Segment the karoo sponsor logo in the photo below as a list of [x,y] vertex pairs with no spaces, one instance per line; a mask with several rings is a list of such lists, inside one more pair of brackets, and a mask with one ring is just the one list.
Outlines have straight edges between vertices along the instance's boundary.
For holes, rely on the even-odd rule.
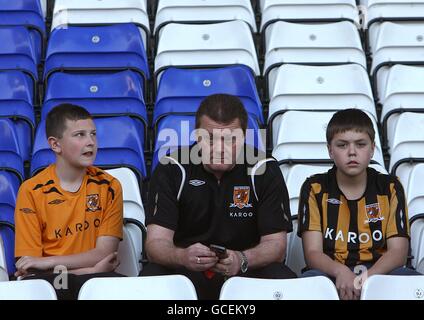
[[372,233],[371,237],[369,233],[362,233],[358,235],[357,233],[353,232],[349,232],[345,235],[340,229],[335,235],[335,230],[333,229],[327,228],[324,237],[326,239],[338,241],[339,240],[343,242],[353,243],[357,243],[357,241],[364,244],[369,242],[372,236],[373,241],[380,241],[383,239],[383,235],[381,231],[380,230],[376,230]]
[[253,217],[253,212],[230,212],[230,217],[233,218],[249,218]]
[[62,228],[56,229],[54,230],[55,236],[56,239],[66,237],[72,236],[80,232],[86,231],[87,230],[94,225],[94,228],[99,228],[101,221],[99,221],[101,220],[96,218],[92,223],[92,224],[86,220],[82,223],[75,223],[77,224],[71,226],[67,226],[66,229],[60,229]]

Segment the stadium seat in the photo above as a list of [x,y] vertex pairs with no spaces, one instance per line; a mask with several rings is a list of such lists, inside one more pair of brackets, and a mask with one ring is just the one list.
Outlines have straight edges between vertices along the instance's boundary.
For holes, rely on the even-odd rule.
[[424,274],[424,257],[418,264],[416,269],[419,273]]
[[293,226],[293,230],[289,235],[288,233],[287,251],[285,264],[294,272],[299,276],[302,274],[302,270],[306,267],[305,257],[304,259],[303,243],[301,238],[297,236],[298,224],[298,219],[295,217],[292,221]]
[[396,174],[404,187],[406,195],[408,202],[408,212],[410,220],[414,215],[424,213],[424,190],[422,187],[422,181],[424,181],[424,163],[405,163],[396,170]]
[[[143,132],[138,131],[133,119],[126,117],[113,117],[111,118],[98,118],[94,120],[96,126],[98,150],[94,165],[105,169],[121,167],[127,167],[133,170],[141,182],[146,176],[146,171],[144,158],[143,141],[144,141]],[[32,176],[55,161],[55,157],[47,142],[45,131],[45,122],[41,121],[36,131],[36,134],[30,171]]]
[[424,23],[421,25],[410,24],[412,25],[405,25],[388,22],[384,22],[379,29],[378,36],[376,40],[370,72],[373,79],[374,91],[375,97],[381,97],[381,91],[387,81],[388,72],[393,65],[400,64],[416,65],[424,63],[424,58],[422,53],[423,49],[424,31]]
[[256,50],[249,26],[243,21],[235,20],[237,21],[201,25],[179,24],[171,23],[162,28],[160,35],[156,58],[154,67],[156,83],[160,83],[160,73],[170,66],[176,66],[188,68],[213,67],[221,67],[227,65],[244,65],[249,67],[257,77],[260,73]]
[[4,170],[13,172],[17,176],[20,181],[23,181],[25,176],[24,173],[23,159],[21,154],[16,131],[13,121],[9,119],[4,119],[0,118],[0,170]]
[[52,74],[47,86],[41,114],[41,118],[45,120],[49,111],[54,107],[61,103],[72,103],[80,105],[88,110],[94,117],[115,116],[129,116],[137,120],[135,123],[139,123],[139,131],[144,132],[145,138],[147,133],[147,113],[143,95],[143,89],[144,85],[139,79],[136,74],[128,70],[115,73],[105,74],[84,74],[56,73]]
[[147,43],[150,33],[149,21],[148,16],[146,0],[122,0],[118,1],[114,0],[56,0],[53,13],[52,24],[52,30],[65,25],[99,25],[125,23],[133,23],[139,27],[143,41],[144,48],[147,48]]
[[424,257],[424,213],[419,215],[415,215],[413,219],[411,219],[410,230],[411,239],[410,242],[412,251],[411,252],[412,257],[413,257],[411,261],[412,267],[416,268],[418,264]]
[[398,24],[412,24],[418,22],[424,22],[424,2],[419,0],[404,0],[400,1],[384,0],[368,0],[364,5],[364,10],[366,10],[365,21],[366,26],[364,29],[368,32],[367,37],[368,46],[370,51],[373,52],[373,49],[377,40],[381,25],[386,21],[392,21]]
[[263,118],[261,102],[257,91],[254,77],[246,66],[230,66],[229,67],[210,69],[187,69],[169,68],[163,72],[162,79],[158,89],[154,111],[153,122],[154,128],[162,117],[174,114],[195,114],[202,100],[209,95],[220,93],[231,94],[239,97],[250,116],[254,119],[261,125],[264,123]]
[[275,70],[276,74],[276,80],[270,83],[275,83],[270,92],[271,101],[269,107],[269,114],[268,123],[270,132],[274,131],[274,119],[288,110],[300,110],[333,111],[348,108],[360,108],[377,122],[377,116],[371,87],[368,76],[365,69],[358,65],[352,64],[351,65],[329,66],[316,66],[284,65]]
[[[389,150],[391,155],[389,169],[393,174],[397,174],[397,170],[402,166],[412,162],[424,162],[424,113],[417,113],[405,112],[400,114],[395,124],[393,133],[388,133],[389,141],[388,140]],[[393,140],[389,138],[393,136]]]
[[354,22],[359,25],[359,16],[355,0],[259,0],[262,18],[260,31],[263,32],[268,26],[277,21],[283,21],[303,23],[308,22],[323,22],[346,21]]
[[35,115],[33,105],[34,96],[33,89],[33,85],[30,78],[23,73],[18,71],[0,71],[0,117],[5,117],[13,120],[17,135],[19,145],[22,157],[25,160],[29,160],[35,128]]
[[[389,140],[393,140],[392,136],[395,131],[394,127],[400,114],[405,111],[424,113],[424,89],[421,85],[424,81],[424,68],[419,66],[395,65],[389,69],[387,77],[387,82],[380,86],[380,97],[379,101],[382,106],[381,119],[384,142],[386,146]],[[387,137],[390,133],[391,137]]]
[[52,31],[49,42],[46,57],[44,76],[46,82],[51,74],[58,71],[87,72],[109,72],[116,71],[131,70],[140,75],[140,79],[144,82],[149,78],[149,71],[146,52],[138,28],[132,24],[114,24],[116,25],[83,27],[69,26],[66,28],[57,28]]
[[0,70],[17,70],[25,73],[32,79],[34,88],[38,79],[37,62],[37,58],[35,50],[33,46],[29,32],[24,26],[0,26],[0,37],[2,44],[0,47]]
[[379,275],[373,275],[366,280],[362,288],[361,296],[361,300],[424,300],[424,276],[401,276]]
[[239,277],[232,277],[226,281],[222,287],[219,300],[339,300],[335,285],[327,277],[315,277],[299,279],[263,279]]
[[[317,164],[328,163],[332,163],[328,154],[326,138],[326,127],[334,112],[292,111],[287,112],[275,118],[272,133],[273,148],[272,155],[280,162],[280,169],[285,170],[284,166],[288,166],[299,163],[308,164],[312,163]],[[382,150],[378,135],[375,138],[376,147],[372,161],[381,165],[384,165]],[[375,132],[379,132],[376,124],[373,120]],[[303,129],[308,127],[308,131]]]
[[0,0],[0,26],[23,26],[28,30],[30,37],[30,42],[34,50],[37,64],[40,63],[44,51],[46,32],[43,10],[39,0],[34,1],[22,0]]
[[7,271],[7,267],[5,254],[5,250],[2,238],[0,235],[0,282],[7,281],[9,281],[9,276]]
[[119,243],[117,260],[119,261],[119,265],[114,271],[120,274],[130,277],[137,277],[140,272],[140,265],[139,260],[140,262],[141,256],[139,252],[138,255],[135,249],[133,241],[130,233],[127,227],[124,224],[123,231],[123,239]]
[[283,64],[299,64],[322,65],[349,64],[354,63],[360,65],[366,70],[367,65],[364,50],[363,52],[359,31],[355,25],[346,21],[323,24],[305,24],[291,23],[279,21],[270,25],[265,34],[266,49],[265,56],[265,63],[263,73],[265,79],[270,83],[274,83],[276,76],[276,68]]
[[30,280],[14,281],[0,282],[0,300],[57,300],[56,293],[52,285],[48,282],[44,280],[40,280]]
[[168,275],[164,276],[137,277],[119,278],[97,278],[91,279],[84,284],[80,291],[78,298],[80,300],[197,300],[197,295],[193,284],[187,277],[180,275]]
[[171,22],[182,23],[209,23],[236,20],[241,20],[246,22],[250,27],[253,33],[257,31],[255,17],[250,0],[204,0],[200,2],[197,0],[185,0],[181,1],[173,0],[159,0],[157,6],[156,18],[155,23],[154,33],[158,34],[163,26]]
[[6,263],[6,269],[9,275],[13,275],[15,271],[14,245],[15,241],[14,222],[14,213],[17,195],[20,183],[19,179],[12,173],[7,171],[0,171],[0,236],[2,239]]
[[[164,117],[159,123],[157,127],[157,134],[154,145],[154,150],[151,171],[153,172],[162,157],[173,151],[180,146],[191,146],[195,141],[194,128],[195,130],[195,114],[192,115],[175,115]],[[264,139],[258,126],[256,121],[249,117],[248,118],[248,123],[247,128],[252,130],[246,131],[246,144],[253,146],[260,150],[264,151],[265,147],[263,143]]]
[[141,260],[143,255],[145,254],[143,246],[146,234],[145,226],[145,214],[140,192],[140,188],[135,174],[129,168],[119,168],[115,169],[105,170],[120,181],[123,191],[124,217],[125,229],[126,229],[134,249],[134,255],[137,259],[136,262],[138,273],[132,276],[137,276],[141,270],[142,266],[139,261]]

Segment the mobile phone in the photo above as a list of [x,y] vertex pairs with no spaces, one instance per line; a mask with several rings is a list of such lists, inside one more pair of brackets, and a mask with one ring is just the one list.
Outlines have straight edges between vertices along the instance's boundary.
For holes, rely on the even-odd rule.
[[217,245],[211,244],[210,246],[210,250],[214,251],[219,259],[222,259],[227,257],[227,252],[225,247]]

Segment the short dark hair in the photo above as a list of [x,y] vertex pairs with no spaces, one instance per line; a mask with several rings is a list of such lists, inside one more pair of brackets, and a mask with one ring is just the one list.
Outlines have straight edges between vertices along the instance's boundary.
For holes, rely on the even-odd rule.
[[49,112],[46,118],[46,133],[47,139],[50,137],[62,138],[63,134],[66,129],[66,120],[75,121],[79,120],[92,119],[91,114],[87,110],[80,106],[72,104],[65,103],[56,106]]
[[335,134],[345,132],[351,130],[367,133],[370,138],[372,142],[374,142],[375,136],[375,132],[373,124],[369,116],[364,112],[362,110],[350,108],[350,109],[341,110],[335,113],[329,122],[327,127],[326,134],[327,143],[330,144]]
[[245,132],[247,128],[247,124],[248,118],[247,113],[240,99],[236,96],[225,94],[214,94],[207,97],[202,101],[198,110],[196,114],[196,129],[200,127],[200,120],[203,115],[207,116],[216,122],[227,124],[235,120],[235,119],[239,119],[241,126],[242,130]]

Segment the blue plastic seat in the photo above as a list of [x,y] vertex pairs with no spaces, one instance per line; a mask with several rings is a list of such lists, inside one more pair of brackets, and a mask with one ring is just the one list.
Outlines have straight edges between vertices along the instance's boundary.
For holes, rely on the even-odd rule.
[[88,26],[84,27],[70,26],[54,29],[51,34],[46,55],[44,78],[47,82],[52,73],[58,71],[88,71],[105,72],[127,70],[132,70],[139,74],[143,82],[149,78],[149,71],[147,57],[139,29],[134,24],[117,24],[108,26]]
[[[154,150],[151,171],[153,173],[159,161],[163,156],[167,155],[177,148],[183,146],[190,146],[195,142],[194,135],[191,134],[195,128],[195,115],[173,115],[162,118],[158,125],[157,136],[155,137]],[[248,119],[248,129],[253,129],[253,137],[250,133],[246,135],[246,144],[254,147],[265,152],[265,146],[263,142],[263,138],[260,136],[259,127],[255,119],[249,116]]]
[[0,235],[2,239],[5,251],[8,274],[13,275],[15,271],[14,245],[15,243],[14,222],[14,211],[16,202],[16,198],[19,187],[20,181],[13,173],[0,170]]
[[28,76],[21,72],[17,71],[0,71],[0,118],[4,117],[13,119],[22,156],[24,160],[29,160],[31,151],[35,125],[35,116],[33,106],[33,85]]
[[40,1],[34,0],[0,0],[0,25],[7,26],[24,26],[29,30],[32,44],[36,51],[37,63],[40,63],[44,47],[46,31],[42,9]]
[[31,42],[29,31],[24,26],[0,26],[0,39],[1,43],[0,48],[0,70],[19,70],[29,75],[32,79],[34,83],[34,87],[38,78],[37,65],[37,59],[35,50]]
[[46,90],[44,104],[42,109],[41,118],[44,120],[50,110],[59,104],[64,103],[73,103],[81,106],[87,109],[94,117],[115,116],[129,116],[138,120],[139,130],[144,131],[146,137],[147,125],[147,113],[143,95],[143,89],[144,85],[133,71],[128,70],[110,74],[79,74],[57,73],[52,74],[49,80]]
[[[138,131],[134,119],[127,117],[113,117],[109,118],[98,118],[94,120],[96,126],[98,150],[94,165],[103,168],[127,167],[133,170],[137,175],[140,181],[146,177],[146,169],[145,165],[143,144],[144,138],[143,132]],[[55,161],[55,155],[48,145],[45,132],[45,122],[41,121],[36,131],[36,135],[34,145],[30,171],[32,176]]]
[[250,117],[262,125],[264,122],[261,103],[258,95],[254,78],[249,68],[241,66],[233,66],[229,67],[210,69],[189,69],[169,68],[163,72],[159,86],[155,104],[153,122],[155,127],[161,118],[171,114],[195,114],[202,100],[207,96],[213,94],[222,93],[234,95],[239,97],[243,103]]
[[13,172],[22,182],[24,179],[24,175],[23,158],[22,158],[18,141],[17,135],[13,121],[9,119],[0,119],[0,169]]

